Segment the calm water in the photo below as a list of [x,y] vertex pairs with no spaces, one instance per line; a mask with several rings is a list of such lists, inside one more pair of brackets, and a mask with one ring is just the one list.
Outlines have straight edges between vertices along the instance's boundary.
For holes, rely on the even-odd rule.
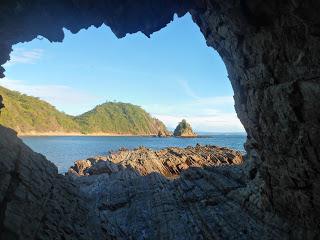
[[224,146],[239,150],[244,151],[243,145],[246,138],[246,134],[216,134],[212,136],[204,138],[168,138],[146,137],[83,137],[79,136],[75,137],[22,137],[24,142],[35,151],[45,155],[47,158],[58,166],[59,172],[66,172],[73,162],[80,159],[85,159],[92,156],[107,154],[109,150],[117,150],[122,147],[132,149],[141,146],[143,146],[154,149],[160,149],[172,146],[181,147],[194,146],[198,143],[203,145],[207,144],[220,146]]

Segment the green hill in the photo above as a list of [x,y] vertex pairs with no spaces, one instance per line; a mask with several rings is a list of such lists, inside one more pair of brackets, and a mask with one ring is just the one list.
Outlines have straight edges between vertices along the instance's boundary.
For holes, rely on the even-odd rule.
[[85,113],[79,116],[75,117],[75,121],[80,125],[82,130],[86,133],[99,132],[133,134],[145,134],[147,135],[158,134],[159,131],[166,129],[163,123],[156,119],[151,117],[150,114],[138,106],[126,103],[110,102],[105,103],[97,106],[92,110]]
[[0,87],[0,95],[2,95],[5,107],[1,112],[0,120],[0,124],[11,128],[16,130],[20,134],[34,132],[64,132],[79,131],[79,127],[72,117],[60,112],[53,106],[46,102],[41,100],[38,98],[25,95],[15,91],[12,91],[2,87]]
[[152,117],[145,111],[141,107],[126,103],[121,103],[109,102],[99,105],[92,110],[76,117],[71,116],[59,111],[53,106],[46,102],[38,98],[25,95],[18,92],[9,90],[0,86],[0,95],[3,96],[5,108],[1,110],[0,124],[15,129],[20,135],[28,134],[63,133],[77,133],[92,134],[96,133],[103,134],[126,134],[149,135],[156,135],[160,132],[168,133],[164,124],[160,121]]

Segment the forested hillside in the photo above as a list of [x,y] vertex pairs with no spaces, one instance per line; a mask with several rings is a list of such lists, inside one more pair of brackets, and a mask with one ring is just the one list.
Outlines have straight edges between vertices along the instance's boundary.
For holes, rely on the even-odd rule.
[[169,134],[164,124],[159,120],[154,118],[141,107],[127,103],[113,102],[107,102],[97,106],[90,111],[78,116],[71,116],[59,111],[53,106],[43,100],[0,87],[0,95],[3,96],[5,108],[1,111],[0,124],[14,129],[20,134],[34,134],[53,133],[57,132],[62,133],[74,133],[93,134],[97,133],[102,134],[127,134],[148,135]]

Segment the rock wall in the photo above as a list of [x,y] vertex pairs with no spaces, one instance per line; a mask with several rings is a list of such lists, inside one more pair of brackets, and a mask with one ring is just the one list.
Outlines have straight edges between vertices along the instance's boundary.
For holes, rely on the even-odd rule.
[[19,140],[13,130],[9,130],[0,126],[0,154],[1,158],[0,179],[0,210],[1,208],[0,221],[1,239],[16,239],[19,235],[23,235],[29,237],[33,236],[37,230],[38,224],[44,213],[43,207],[48,200],[54,183],[54,179],[58,172],[56,167],[42,156],[38,154],[34,153]]
[[87,221],[89,212],[83,198],[78,197],[79,188],[66,178],[58,174],[58,170],[54,164],[50,162],[42,155],[35,153],[22,142],[17,136],[15,132],[0,125],[0,215],[0,239],[8,240],[23,239],[96,239],[95,228],[91,222]]
[[[63,0],[53,1],[38,1],[6,0],[1,3],[0,30],[1,34],[0,47],[0,65],[8,60],[12,45],[19,42],[29,41],[40,35],[52,41],[62,41],[63,37],[62,27],[66,27],[74,33],[91,25],[99,26],[104,23],[112,28],[118,37],[141,30],[148,36],[166,25],[172,18],[174,13],[181,15],[190,10],[194,20],[199,26],[209,45],[218,51],[226,65],[235,94],[235,105],[237,113],[248,134],[246,146],[248,157],[245,169],[248,180],[246,193],[254,189],[245,204],[254,212],[254,208],[267,212],[271,211],[288,220],[293,227],[290,231],[299,231],[294,226],[301,226],[303,230],[291,236],[298,238],[311,238],[319,235],[320,217],[320,70],[320,17],[318,13],[320,6],[319,1],[288,0],[282,1],[243,0],[159,1],[142,0],[138,2],[133,0],[119,1],[98,0],[94,1]],[[6,204],[16,190],[16,179],[11,184],[1,187],[2,199],[1,204]],[[13,164],[17,156],[12,156],[8,162],[6,175],[2,174],[1,180],[9,178],[19,179],[15,173]],[[1,219],[2,227],[7,212],[1,207]],[[50,186],[51,173],[46,173],[49,180],[46,187]],[[18,202],[21,206],[32,207],[26,203]],[[15,154],[19,152],[18,148],[10,151]],[[4,153],[10,152],[8,148],[3,148]],[[0,69],[1,77],[4,70]],[[36,187],[32,185],[29,191]]]
[[246,148],[250,161],[254,162],[251,171],[259,172],[265,181],[264,191],[270,201],[266,207],[272,207],[278,213],[294,222],[298,222],[311,230],[319,228],[320,220],[320,92],[320,18],[317,12],[320,8],[320,3],[316,1],[251,1],[206,1],[206,9],[200,13],[192,10],[193,18],[200,27],[209,45],[218,51],[226,65],[235,94],[234,98],[236,111],[248,134]]

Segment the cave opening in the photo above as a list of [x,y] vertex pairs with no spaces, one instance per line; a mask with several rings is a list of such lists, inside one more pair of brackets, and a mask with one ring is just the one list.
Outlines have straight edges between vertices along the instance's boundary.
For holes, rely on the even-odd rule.
[[[245,132],[234,110],[233,93],[224,64],[217,52],[206,46],[203,36],[189,15],[180,18],[175,17],[174,21],[159,32],[152,34],[150,39],[140,33],[129,35],[122,39],[117,39],[109,28],[103,25],[99,28],[91,27],[76,34],[64,29],[64,41],[59,44],[52,44],[40,35],[31,42],[15,45],[11,54],[11,60],[3,65],[6,69],[6,77],[0,81],[0,86],[39,98],[56,107],[59,112],[53,111],[50,107],[29,99],[19,101],[4,92],[6,109],[3,110],[1,121],[2,125],[15,129],[25,142],[35,151],[43,154],[58,166],[59,172],[66,173],[74,161],[102,154],[125,147],[133,148],[141,146],[157,148],[194,145],[198,143],[230,147],[244,152]],[[68,119],[61,114],[67,114],[78,123],[83,120],[86,114],[105,102],[121,103],[129,103],[140,106],[154,117],[163,122],[171,132],[182,119],[187,119],[196,133],[207,135],[206,139],[161,142],[157,144],[154,139],[138,139],[127,144],[107,139],[93,137],[101,135],[134,134],[136,132],[127,132],[119,126],[105,130],[97,118],[90,122],[90,129],[79,129]],[[90,138],[75,138],[83,134],[93,136]],[[58,136],[69,136],[60,142]],[[136,134],[150,134],[142,131]],[[209,135],[213,135],[215,139],[209,139]],[[43,112],[43,107],[50,108]],[[57,136],[50,139],[46,136]],[[113,121],[119,121],[119,119],[109,119]]]
[[[320,193],[320,148],[320,107],[319,58],[320,54],[319,33],[320,20],[318,12],[320,6],[318,1],[280,1],[272,0],[268,2],[249,0],[222,1],[218,0],[190,1],[142,1],[138,4],[133,1],[118,2],[101,0],[96,2],[83,1],[60,1],[46,3],[35,0],[31,2],[15,1],[6,1],[1,5],[2,15],[0,29],[2,36],[0,43],[0,64],[6,63],[13,44],[25,41],[30,41],[40,34],[51,41],[63,41],[63,27],[75,33],[92,25],[97,27],[104,23],[110,27],[117,37],[123,37],[128,33],[140,31],[148,36],[166,26],[176,12],[179,17],[189,12],[205,37],[207,45],[217,50],[226,66],[234,92],[235,109],[247,133],[245,148],[247,152],[247,161],[242,168],[221,168],[207,172],[206,176],[199,177],[199,173],[187,176],[188,180],[178,190],[195,190],[190,194],[182,195],[179,202],[186,205],[174,205],[162,198],[163,188],[156,193],[152,202],[156,207],[166,202],[160,215],[150,217],[153,207],[147,202],[142,206],[132,200],[136,195],[129,191],[125,199],[119,190],[104,196],[105,201],[98,210],[107,215],[111,214],[114,218],[106,218],[97,225],[91,225],[83,231],[78,230],[86,224],[80,221],[71,225],[69,220],[88,216],[93,224],[98,221],[81,200],[77,198],[80,211],[58,211],[53,207],[69,203],[76,198],[65,178],[57,178],[51,165],[20,143],[11,131],[1,127],[0,150],[6,158],[0,159],[4,167],[2,171],[0,228],[2,236],[9,236],[13,239],[48,236],[59,239],[59,233],[80,237],[80,233],[87,234],[83,239],[100,238],[168,238],[200,236],[206,239],[226,238],[235,239],[319,239]],[[42,182],[41,196],[32,196],[34,204],[23,200],[19,197],[39,191],[38,185],[32,174],[23,174],[27,166],[40,174]],[[128,207],[136,216],[126,218],[131,221],[130,228],[124,228],[129,224],[115,225],[108,220],[124,220],[121,209]],[[50,195],[53,201],[46,201],[45,209],[34,216],[34,209],[39,209],[48,194],[47,189],[55,189]],[[212,189],[204,184],[203,179],[212,183],[221,183],[218,179],[225,179],[223,188]],[[203,188],[217,194],[213,199],[203,199],[199,192]],[[53,223],[57,212],[64,224]],[[192,187],[189,180],[200,182],[196,187]],[[166,182],[152,174],[152,180]],[[186,210],[175,214],[167,214],[180,209]],[[34,159],[41,161],[43,165],[36,165]],[[2,78],[4,70],[1,66],[0,72]],[[181,219],[185,220],[187,225],[181,224]],[[112,184],[122,186],[118,181]],[[138,192],[144,188],[137,188]]]

